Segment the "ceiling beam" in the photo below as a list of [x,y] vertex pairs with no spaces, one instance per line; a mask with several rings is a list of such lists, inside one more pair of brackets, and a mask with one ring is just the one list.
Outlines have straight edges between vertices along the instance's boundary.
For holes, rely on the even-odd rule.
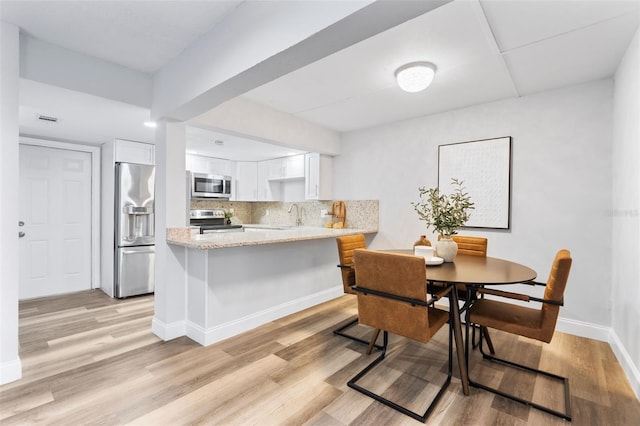
[[260,2],[248,4],[244,3],[226,20],[155,75],[151,114],[153,118],[168,117],[182,121],[186,121],[246,92],[291,72],[434,9],[453,0],[403,1],[385,1],[369,2],[280,2],[264,4]]

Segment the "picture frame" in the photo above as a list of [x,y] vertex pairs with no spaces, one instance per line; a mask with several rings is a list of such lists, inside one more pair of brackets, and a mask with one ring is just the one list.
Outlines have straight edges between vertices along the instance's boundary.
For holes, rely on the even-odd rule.
[[464,228],[511,229],[511,150],[512,140],[511,136],[438,145],[438,187],[441,193],[450,194],[453,190],[450,179],[455,178],[463,182],[463,186],[474,204],[474,209],[470,211],[470,218]]

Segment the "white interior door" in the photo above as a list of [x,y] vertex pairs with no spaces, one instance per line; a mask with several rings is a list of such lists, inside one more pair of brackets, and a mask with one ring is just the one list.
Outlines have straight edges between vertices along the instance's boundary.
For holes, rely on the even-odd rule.
[[91,289],[91,153],[21,144],[19,153],[20,189],[20,220],[23,224],[19,230],[25,234],[20,240],[20,271],[19,298],[24,299]]

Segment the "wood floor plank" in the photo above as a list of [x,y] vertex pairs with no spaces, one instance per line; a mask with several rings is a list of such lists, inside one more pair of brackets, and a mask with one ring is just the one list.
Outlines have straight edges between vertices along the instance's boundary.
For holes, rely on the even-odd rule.
[[274,383],[269,386],[268,372],[278,368],[287,363],[275,355],[270,355],[224,376],[178,398],[144,416],[135,419],[133,423],[144,424],[190,424],[198,421],[222,406],[229,410],[233,405],[234,400],[245,401],[247,388],[244,382],[235,379],[236,375],[250,376],[258,386],[253,386],[249,389],[254,391],[258,389],[262,392],[267,393],[277,391],[279,387]]
[[[332,330],[357,313],[356,298],[348,295],[289,316],[211,346],[202,347],[184,336],[164,343],[151,332],[153,296],[113,300],[98,290],[20,302],[20,355],[23,366],[23,379],[0,387],[0,417],[2,425],[187,425],[368,425],[375,424],[412,425],[422,424],[347,387],[346,382],[379,354],[366,355],[366,346],[333,334]],[[550,344],[534,342],[492,330],[492,336],[499,356],[568,376],[571,382],[574,425],[636,425],[640,415],[640,404],[608,344],[557,332]],[[424,345],[391,334],[387,359],[363,380],[377,391],[403,400],[415,410],[423,410],[445,376],[448,335],[445,329]],[[567,425],[563,420],[472,387],[470,396],[463,395],[454,362],[454,378],[426,424],[435,425],[518,424],[544,425]],[[549,402],[559,399],[557,388],[546,379],[518,375],[499,365],[482,360],[477,350],[470,353],[470,374],[479,381]],[[368,327],[356,326],[352,332],[366,337],[371,331]]]

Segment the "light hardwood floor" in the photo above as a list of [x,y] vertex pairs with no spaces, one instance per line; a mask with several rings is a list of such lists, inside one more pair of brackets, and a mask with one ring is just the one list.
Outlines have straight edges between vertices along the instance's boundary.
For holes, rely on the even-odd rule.
[[[98,291],[20,302],[20,354],[23,365],[23,379],[0,387],[0,424],[5,425],[52,424],[69,425],[120,424],[143,425],[172,425],[195,424],[220,425],[338,425],[421,424],[348,388],[345,383],[377,354],[365,355],[366,347],[332,334],[332,330],[357,312],[355,298],[346,296],[282,319],[209,347],[202,347],[185,337],[162,343],[150,330],[154,299],[149,296],[120,300],[111,299]],[[491,332],[498,354],[570,377],[574,425],[640,425],[640,405],[608,344],[557,332],[549,346],[495,331]],[[447,334],[444,327],[426,346],[393,336],[388,357],[372,374],[367,384],[389,396],[401,398],[416,410],[426,407],[435,387],[444,380]],[[426,424],[461,425],[544,425],[569,424],[557,418],[471,387],[471,396],[463,396],[454,361],[454,380]],[[524,373],[515,374],[483,360],[473,351],[470,370],[473,377],[542,402],[562,401],[560,386]],[[366,328],[358,326],[356,331],[367,333]]]

